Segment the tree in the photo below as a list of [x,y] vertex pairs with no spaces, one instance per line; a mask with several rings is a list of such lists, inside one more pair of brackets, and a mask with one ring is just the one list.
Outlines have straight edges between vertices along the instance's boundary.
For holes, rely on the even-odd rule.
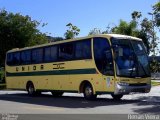
[[132,15],[132,19],[136,21],[138,19],[142,16],[141,12],[135,11],[133,13],[132,11],[131,17]]
[[72,23],[68,23],[66,26],[70,28],[65,32],[65,34],[64,35],[66,39],[73,39],[74,38],[79,34],[80,30],[76,25],[75,27]]
[[112,33],[114,26],[113,28],[113,24],[115,27],[115,24],[111,23],[112,24],[108,24],[108,26],[107,26],[105,31],[101,31],[101,29],[97,28],[95,28],[91,30],[90,31],[88,35],[93,35],[104,34],[108,34]]
[[156,2],[158,3],[155,3],[155,5],[153,5],[152,9],[154,10],[148,14],[152,16],[152,20],[150,20],[150,24],[151,30],[149,32],[151,39],[150,46],[152,54],[153,53],[151,58],[152,58],[150,63],[151,69],[152,72],[156,72],[160,71],[160,64],[156,56],[157,55],[156,52],[158,51],[160,53],[158,46],[159,36],[158,38],[155,30],[155,28],[156,28],[160,30],[159,28],[160,26],[160,2]]
[[147,18],[144,18],[141,22],[141,30],[144,34],[145,32],[145,35],[148,40],[147,44],[148,46],[147,47],[149,48],[149,52],[150,54],[154,54],[155,56],[155,53],[157,45],[154,35],[155,37],[156,35],[153,29],[152,22],[152,21]]
[[5,10],[0,10],[0,66],[4,66],[5,55],[8,50],[15,48],[22,48],[27,46],[31,46],[39,44],[46,43],[47,41],[46,34],[40,32],[37,28],[40,24],[40,23],[35,20],[32,20],[28,15],[24,16],[18,13],[14,14]]
[[160,2],[158,2],[154,5],[153,5],[152,9],[153,7],[153,12],[155,19],[154,17],[157,28],[158,27],[160,27]]
[[90,31],[88,35],[95,35],[102,34],[101,30],[97,28],[94,28],[94,29]]
[[126,21],[122,20],[121,19],[119,25],[115,27],[112,29],[112,33],[121,34],[133,36],[136,36],[137,30],[137,25],[135,21],[132,21],[128,23]]
[[52,42],[61,41],[65,39],[61,37],[57,37],[47,36],[48,40],[48,42]]

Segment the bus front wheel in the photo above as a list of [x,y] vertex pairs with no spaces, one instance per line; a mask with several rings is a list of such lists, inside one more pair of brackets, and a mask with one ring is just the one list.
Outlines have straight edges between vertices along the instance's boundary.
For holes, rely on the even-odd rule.
[[93,100],[96,99],[97,95],[95,93],[94,95],[93,89],[91,85],[92,84],[86,84],[84,88],[83,94],[84,94],[85,99],[89,100]]
[[124,95],[119,95],[111,94],[112,98],[115,100],[120,100],[123,96]]
[[27,87],[27,91],[29,96],[34,96],[36,92],[35,93],[35,89],[33,83],[28,83]]

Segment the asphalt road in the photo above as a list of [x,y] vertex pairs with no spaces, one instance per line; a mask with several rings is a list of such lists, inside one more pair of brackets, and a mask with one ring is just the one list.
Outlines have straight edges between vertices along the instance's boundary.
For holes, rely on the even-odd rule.
[[[85,115],[89,114],[94,118],[85,116],[84,118],[88,118],[87,120],[95,118],[95,119],[98,118],[98,115],[104,116],[104,120],[106,118],[105,114],[125,114],[125,116],[121,116],[123,119],[123,117],[127,117],[128,114],[160,114],[160,86],[156,86],[158,87],[153,87],[150,93],[146,94],[139,94],[127,95],[122,98],[123,99],[119,101],[115,101],[109,96],[111,95],[104,95],[98,96],[98,98],[94,101],[88,101],[84,99],[82,94],[69,93],[65,93],[62,97],[54,97],[49,93],[45,93],[39,96],[33,97],[29,97],[26,92],[22,91],[0,91],[0,114],[4,114],[8,113],[15,114],[33,114],[39,114],[38,119],[43,118],[40,114],[56,114],[54,115],[61,114],[61,118],[65,118],[67,119],[66,114],[70,115],[70,114],[85,114]],[[71,117],[70,116],[68,116],[68,120],[72,120]],[[74,116],[76,117],[72,117],[73,118],[78,118],[77,115]],[[51,118],[53,118],[52,115]]]

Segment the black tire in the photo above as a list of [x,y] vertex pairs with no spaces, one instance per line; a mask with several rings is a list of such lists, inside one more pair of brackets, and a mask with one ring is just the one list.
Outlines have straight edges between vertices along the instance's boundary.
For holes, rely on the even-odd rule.
[[27,87],[27,91],[29,96],[34,96],[36,93],[33,83],[28,83]]
[[52,95],[52,96],[57,97],[59,97],[63,95],[63,92],[59,92],[51,91]]
[[95,93],[94,95],[93,89],[91,85],[92,84],[86,84],[83,91],[84,97],[84,98],[88,100],[92,100],[96,99],[97,95]]
[[120,100],[123,96],[124,95],[119,95],[111,94],[112,98],[115,100]]

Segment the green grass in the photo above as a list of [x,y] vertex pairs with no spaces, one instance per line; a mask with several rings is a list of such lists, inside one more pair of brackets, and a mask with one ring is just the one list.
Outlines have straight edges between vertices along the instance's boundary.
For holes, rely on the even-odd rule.
[[0,90],[5,89],[6,89],[6,84],[2,82],[5,82],[2,80],[4,77],[4,70],[0,70]]
[[0,69],[0,84],[4,83],[5,79],[4,81],[4,77],[5,73],[3,69]]
[[160,84],[160,82],[152,81],[151,84],[153,86],[159,86]]
[[0,77],[3,73],[2,70],[1,72],[0,70]]

